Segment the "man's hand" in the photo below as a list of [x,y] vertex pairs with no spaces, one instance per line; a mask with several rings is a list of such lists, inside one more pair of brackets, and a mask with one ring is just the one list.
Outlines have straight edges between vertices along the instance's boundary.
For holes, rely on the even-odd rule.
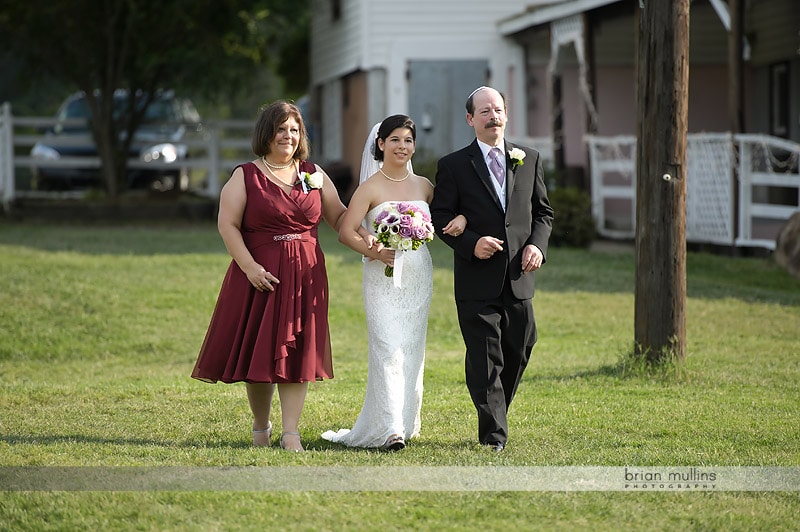
[[483,260],[491,258],[496,252],[503,250],[502,244],[505,242],[503,241],[491,236],[484,236],[479,239],[476,244],[473,252],[476,257]]
[[537,270],[542,266],[544,258],[540,249],[534,245],[530,244],[523,249],[522,258],[522,271],[526,273]]

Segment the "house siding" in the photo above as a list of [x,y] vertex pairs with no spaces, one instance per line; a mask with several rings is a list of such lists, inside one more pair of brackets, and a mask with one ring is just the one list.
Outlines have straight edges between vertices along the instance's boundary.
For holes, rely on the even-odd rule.
[[[311,43],[312,48],[311,77],[313,84],[324,83],[355,70],[366,70],[387,65],[396,54],[405,55],[404,49],[417,53],[419,40],[434,45],[424,47],[424,58],[438,59],[451,57],[452,49],[461,50],[476,57],[487,57],[495,48],[490,42],[498,40],[496,25],[498,21],[519,11],[520,0],[495,0],[491,2],[471,3],[466,10],[463,0],[411,0],[404,2],[384,0],[342,0],[341,20],[332,21],[330,0],[313,0]],[[446,44],[457,43],[455,47]]]
[[[592,54],[595,70],[593,79],[589,80],[598,114],[597,135],[616,135],[633,134],[636,130],[636,40],[637,22],[635,5],[619,3],[601,8],[588,14],[586,19],[592,26]],[[729,125],[728,100],[728,32],[713,7],[706,0],[692,3],[690,15],[690,29],[689,132],[726,131]],[[527,29],[515,37],[526,48],[529,125],[527,129],[535,134],[548,134],[551,123],[552,114],[546,69],[550,53],[549,30],[545,25]],[[566,46],[559,51],[559,66],[562,78],[562,132],[564,139],[564,159],[567,166],[586,167],[585,145],[582,137],[587,125],[586,108],[579,92],[576,74],[578,66],[572,46]]]
[[745,32],[757,45],[753,47],[751,61],[754,66],[763,65],[795,58],[800,50],[800,2],[796,0],[750,0],[747,5],[745,16],[746,21]]
[[360,9],[361,0],[341,0],[341,19],[334,21],[330,0],[312,0],[311,43],[312,52],[310,64],[312,85],[317,85],[358,69],[360,62],[360,40],[362,21],[365,13]]
[[613,67],[630,65],[635,57],[635,35],[637,22],[632,8],[629,13],[611,18],[595,16],[591,17],[594,25],[593,33],[594,41],[594,55],[596,67]]
[[[389,114],[409,112],[409,66],[412,61],[483,61],[488,64],[486,81],[506,93],[509,99],[509,134],[525,135],[526,99],[523,49],[513,40],[504,38],[498,33],[497,23],[530,5],[553,2],[550,0],[495,0],[491,2],[471,2],[466,6],[464,0],[408,0],[402,3],[383,0],[341,0],[341,18],[333,22],[330,0],[312,0],[311,47],[311,89],[322,96],[315,101],[323,107],[314,113],[323,124],[316,124],[323,137],[316,142],[323,162],[344,160],[357,173],[360,157],[356,161],[353,139],[335,140],[349,135],[361,142],[371,126]],[[344,106],[339,95],[347,95],[347,77],[366,75],[364,89],[349,94],[359,94],[359,100],[351,100],[349,104],[363,109],[325,109],[329,105]],[[473,87],[462,89],[464,100]]]
[[[634,9],[630,9],[629,16],[594,17],[594,39],[596,66],[618,66],[629,65],[636,57],[635,43],[637,27]],[[693,65],[706,64],[727,64],[728,37],[726,29],[711,5],[707,3],[696,2],[692,4],[690,15],[690,61]]]
[[745,15],[745,35],[751,40],[752,52],[750,62],[752,78],[751,87],[745,93],[749,103],[746,121],[748,131],[771,132],[771,65],[784,62],[788,65],[789,79],[789,95],[788,138],[795,140],[800,138],[800,68],[800,3],[796,0],[751,0],[747,3]]
[[690,62],[692,66],[707,64],[727,64],[728,44],[728,32],[711,4],[706,2],[694,2],[691,7],[689,25],[690,32],[689,41]]

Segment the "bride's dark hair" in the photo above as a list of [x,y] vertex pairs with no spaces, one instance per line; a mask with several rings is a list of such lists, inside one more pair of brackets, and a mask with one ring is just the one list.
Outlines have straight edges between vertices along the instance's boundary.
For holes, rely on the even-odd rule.
[[411,130],[413,140],[416,140],[416,130],[414,122],[411,118],[406,115],[398,114],[387,117],[383,120],[378,130],[377,135],[374,141],[372,150],[375,160],[379,161],[383,161],[384,157],[384,152],[378,147],[378,139],[385,140],[395,129],[402,128]]

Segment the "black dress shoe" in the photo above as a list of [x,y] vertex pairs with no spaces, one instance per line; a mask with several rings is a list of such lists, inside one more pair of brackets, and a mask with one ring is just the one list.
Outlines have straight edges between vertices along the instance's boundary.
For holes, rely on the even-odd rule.
[[495,452],[500,452],[504,450],[505,444],[501,442],[488,442],[490,443],[485,443],[484,446],[491,450]]

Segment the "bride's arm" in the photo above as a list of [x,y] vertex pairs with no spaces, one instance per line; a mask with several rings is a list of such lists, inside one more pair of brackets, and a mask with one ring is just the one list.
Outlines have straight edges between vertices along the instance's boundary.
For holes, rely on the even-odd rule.
[[339,230],[339,241],[355,251],[371,259],[380,260],[388,265],[393,265],[394,255],[394,250],[383,249],[381,245],[373,246],[361,234],[364,230],[361,224],[369,209],[370,201],[368,187],[363,185],[354,192],[343,218]]

